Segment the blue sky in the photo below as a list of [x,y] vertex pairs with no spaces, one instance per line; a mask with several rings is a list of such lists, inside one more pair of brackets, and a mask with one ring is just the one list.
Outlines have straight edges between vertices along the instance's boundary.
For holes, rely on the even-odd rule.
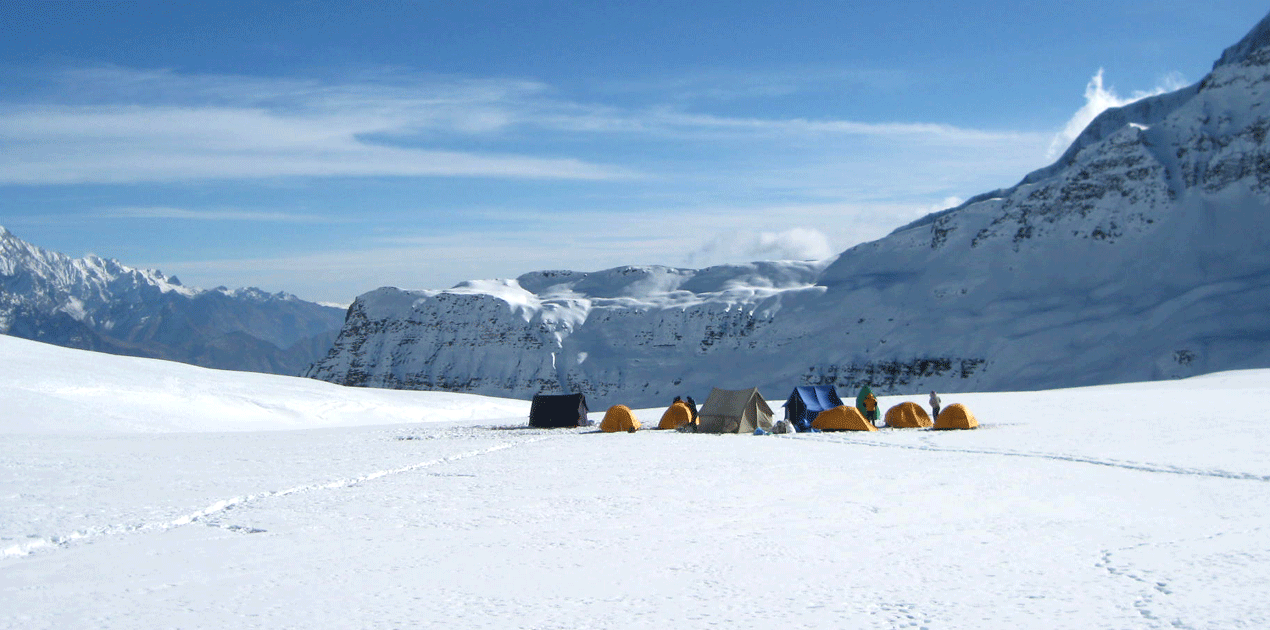
[[77,256],[91,253],[174,274],[192,286],[254,286],[342,304],[375,287],[443,288],[465,279],[507,277],[547,267],[592,270],[624,264],[697,266],[760,259],[823,258],[980,192],[1008,185],[1046,164],[1099,109],[1199,81],[1219,55],[1265,15],[1266,5],[1254,2],[828,2],[449,2],[165,2],[8,0],[0,3],[0,224],[35,245]]

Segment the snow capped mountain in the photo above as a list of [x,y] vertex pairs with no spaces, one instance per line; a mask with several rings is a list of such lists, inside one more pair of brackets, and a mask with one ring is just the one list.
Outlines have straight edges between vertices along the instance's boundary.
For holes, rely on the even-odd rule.
[[138,270],[94,255],[78,259],[32,246],[0,226],[0,333],[69,347],[180,361],[208,367],[295,375],[325,353],[341,322],[342,310],[306,302],[286,293],[269,294],[254,288],[200,290],[182,286],[178,279],[154,270]]
[[708,360],[722,352],[753,348],[748,339],[760,328],[770,325],[783,306],[807,300],[823,291],[812,283],[823,264],[770,262],[692,270],[657,267],[625,267],[594,273],[551,271],[529,273],[515,280],[464,283],[445,291],[404,291],[385,287],[357,298],[331,354],[308,372],[310,376],[351,385],[474,392],[493,392],[524,397],[543,390],[580,389],[592,395],[623,394],[633,386],[656,394],[676,365]]
[[307,372],[312,377],[350,385],[445,390],[522,397],[541,391],[582,390],[594,403],[650,406],[684,393],[702,397],[713,387],[757,387],[774,397],[796,385],[832,383],[852,393],[865,382],[889,394],[933,389],[980,390],[1035,389],[1180,377],[1221,370],[1270,366],[1270,239],[1265,229],[1270,208],[1270,16],[1217,61],[1211,73],[1194,86],[1106,111],[1092,122],[1055,164],[1030,174],[1012,188],[995,191],[900,228],[886,238],[852,248],[826,263],[771,262],[693,270],[658,267],[625,267],[594,273],[555,271],[530,273],[514,280],[465,283],[445,291],[403,291],[386,287],[357,298],[331,354]]

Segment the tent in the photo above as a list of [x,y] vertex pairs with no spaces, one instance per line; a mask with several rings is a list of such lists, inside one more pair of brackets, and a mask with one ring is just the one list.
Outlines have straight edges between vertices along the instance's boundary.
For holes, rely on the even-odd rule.
[[923,407],[913,402],[904,402],[892,407],[885,413],[885,426],[899,428],[924,428],[931,427],[933,423],[930,417]]
[[856,431],[877,431],[876,427],[866,419],[860,411],[854,407],[843,405],[821,412],[812,423],[812,428],[823,431],[851,430]]
[[660,429],[678,429],[692,422],[692,413],[687,404],[681,401],[675,401],[664,413],[657,428]]
[[939,414],[933,426],[934,429],[976,429],[979,425],[977,420],[971,412],[960,403],[956,403],[944,408]]
[[614,405],[608,409],[600,426],[601,431],[608,433],[619,432],[633,432],[639,430],[642,425],[634,416],[630,409],[624,405]]
[[752,433],[758,428],[770,431],[773,425],[771,409],[756,388],[744,390],[726,390],[714,388],[699,412],[699,431],[709,433]]
[[587,419],[588,409],[585,396],[581,393],[560,395],[538,394],[533,397],[531,405],[529,423],[531,427],[555,428],[562,427],[575,427],[585,425]]
[[789,420],[800,431],[807,431],[818,414],[824,411],[844,404],[831,384],[819,386],[800,386],[795,388],[784,406],[785,410],[785,419]]

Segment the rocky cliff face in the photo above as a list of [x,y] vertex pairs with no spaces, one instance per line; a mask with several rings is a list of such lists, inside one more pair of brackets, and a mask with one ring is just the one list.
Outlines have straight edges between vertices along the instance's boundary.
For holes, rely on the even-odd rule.
[[1029,389],[1168,378],[1219,370],[1270,366],[1270,240],[1265,233],[1270,207],[1270,101],[1270,17],[1224,54],[1210,74],[1194,86],[1102,113],[1055,164],[1026,176],[1017,186],[975,197],[962,206],[929,216],[876,241],[853,248],[824,263],[759,263],[694,270],[635,266],[594,273],[537,272],[509,281],[469,283],[444,291],[379,290],[358,298],[331,353],[307,373],[315,378],[356,385],[436,389],[527,397],[539,391],[582,390],[596,404],[655,405],[684,392],[701,398],[713,387],[759,387],[770,397],[782,396],[795,385],[833,383],[851,392],[865,382],[884,392]]
[[189,288],[157,271],[136,269],[94,256],[78,259],[32,246],[0,227],[0,333],[76,348],[180,361],[208,367],[296,375],[326,353],[341,323],[341,310],[304,301],[287,294],[269,294],[253,289],[203,291]]
[[662,390],[664,364],[754,347],[749,340],[772,322],[783,305],[821,291],[810,284],[823,265],[807,263],[757,263],[698,271],[660,267],[624,267],[595,273],[535,272],[510,281],[469,282],[446,291],[403,291],[387,287],[361,296],[352,307],[331,354],[308,371],[310,376],[352,385],[432,389],[526,396],[540,391],[580,390],[602,396],[636,387],[658,396]]

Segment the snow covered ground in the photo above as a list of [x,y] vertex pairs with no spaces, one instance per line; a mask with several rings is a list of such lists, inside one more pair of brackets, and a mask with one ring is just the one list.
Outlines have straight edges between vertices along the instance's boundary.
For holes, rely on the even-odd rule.
[[[623,434],[526,429],[527,402],[438,393],[347,389],[316,381],[201,369],[179,364],[86,353],[0,336],[0,627],[7,628],[1211,628],[1270,628],[1270,411],[1270,371],[1231,372],[1178,381],[1025,393],[941,393],[945,404],[964,402],[984,426],[970,433],[911,430],[784,436],[714,436],[655,431]],[[646,425],[656,425],[661,409],[636,411]],[[884,408],[924,396],[881,398]],[[775,409],[788,392],[770,392]]]

